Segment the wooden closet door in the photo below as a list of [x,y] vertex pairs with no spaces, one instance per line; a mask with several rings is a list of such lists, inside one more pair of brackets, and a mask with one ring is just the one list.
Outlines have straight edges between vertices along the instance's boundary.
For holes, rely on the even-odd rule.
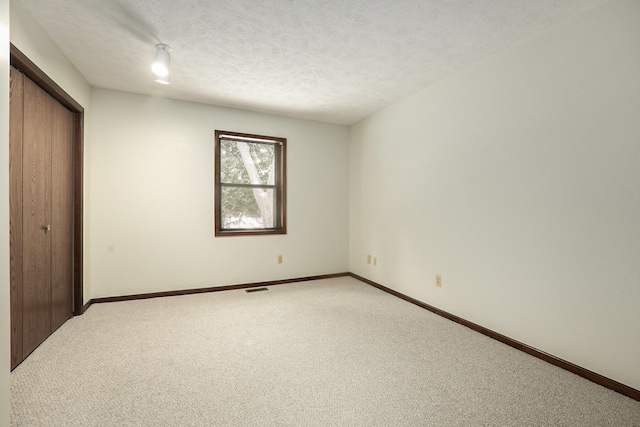
[[55,100],[53,106],[52,169],[51,183],[52,189],[52,215],[51,224],[52,274],[51,278],[52,294],[52,332],[72,316],[72,208],[73,196],[72,167],[73,113]]
[[10,128],[9,132],[10,156],[9,164],[10,178],[10,291],[11,317],[11,369],[23,360],[23,264],[22,259],[23,251],[22,240],[23,242],[22,173],[23,164],[22,149],[23,119],[23,97],[24,75],[11,67],[10,72]]
[[72,316],[73,186],[73,113],[55,100],[18,70],[11,68],[10,80],[10,202],[11,364],[12,370],[56,329]]
[[43,341],[49,336],[52,330],[51,323],[51,306],[52,300],[51,283],[51,156],[53,117],[53,99],[29,79],[24,78],[23,169],[23,322],[23,357],[28,355]]

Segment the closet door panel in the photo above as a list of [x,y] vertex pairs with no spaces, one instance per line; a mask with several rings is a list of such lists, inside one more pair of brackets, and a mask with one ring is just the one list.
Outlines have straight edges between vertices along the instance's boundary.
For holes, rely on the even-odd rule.
[[10,184],[10,284],[11,320],[11,370],[23,360],[22,350],[23,342],[23,291],[22,256],[23,252],[22,239],[23,230],[22,187],[22,171],[23,97],[24,75],[11,67],[10,74],[10,155],[9,160]]
[[73,186],[72,179],[73,114],[59,103],[54,101],[53,110],[52,165],[52,226],[51,230],[52,262],[52,330],[56,329],[72,316],[72,258],[72,190]]
[[26,356],[51,334],[51,234],[49,230],[51,225],[51,142],[53,114],[53,99],[28,79],[24,79],[23,169],[23,356]]

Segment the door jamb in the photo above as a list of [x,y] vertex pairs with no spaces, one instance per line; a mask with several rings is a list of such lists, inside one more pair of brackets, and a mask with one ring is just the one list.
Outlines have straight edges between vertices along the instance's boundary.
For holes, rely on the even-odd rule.
[[72,226],[73,230],[72,245],[72,312],[75,317],[84,313],[83,304],[83,177],[84,159],[83,155],[84,141],[84,108],[76,101],[33,62],[10,42],[10,64],[22,72],[51,96],[67,108],[72,111],[74,118],[74,126],[73,157],[72,161],[73,169],[73,189]]

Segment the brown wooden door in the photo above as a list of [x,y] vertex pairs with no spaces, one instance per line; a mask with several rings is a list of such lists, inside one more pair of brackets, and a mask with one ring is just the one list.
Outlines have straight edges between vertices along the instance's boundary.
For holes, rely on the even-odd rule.
[[51,233],[48,229],[51,224],[51,131],[53,122],[52,105],[53,100],[36,85],[28,79],[24,77],[24,87],[23,148],[23,302],[23,354],[28,355],[51,334]]
[[72,247],[73,231],[72,227],[73,191],[72,166],[73,154],[73,113],[56,101],[53,102],[52,165],[51,188],[52,199],[51,222],[51,281],[52,301],[51,326],[53,332],[72,316]]
[[23,75],[11,68],[10,77],[10,154],[9,158],[10,164],[10,283],[11,369],[23,360],[23,269],[22,256],[23,252],[22,241],[23,227],[22,204],[22,168],[23,164],[22,153],[23,107],[23,97],[24,79]]
[[71,317],[72,309],[71,269],[72,241],[72,160],[73,114],[56,101],[29,79],[13,68],[11,74],[10,119],[10,165],[11,187],[10,199],[11,221],[11,294],[12,368],[16,366],[66,320]]

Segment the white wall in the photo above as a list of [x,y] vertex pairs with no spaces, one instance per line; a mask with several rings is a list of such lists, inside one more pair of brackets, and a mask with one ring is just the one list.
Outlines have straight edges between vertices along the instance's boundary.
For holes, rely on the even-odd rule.
[[[90,101],[91,93],[89,84],[35,19],[19,0],[11,0],[10,15],[11,26],[10,31],[10,41],[84,108],[84,145],[85,165],[90,157],[91,147],[89,136],[89,130],[91,126]],[[86,247],[91,240],[87,226],[89,219],[88,211],[90,195],[87,191],[90,172],[85,166],[84,175],[84,211],[85,215],[84,234],[84,246]],[[90,299],[90,283],[87,279],[90,254],[85,249],[84,254],[84,303]]]
[[[611,1],[536,38],[491,57],[392,106],[351,127],[350,140],[350,271],[640,390],[640,20],[640,1]],[[378,257],[378,268],[365,263],[367,253]],[[442,274],[443,288],[434,287],[434,274]]]
[[11,20],[10,41],[71,96],[87,110],[90,98],[90,86],[78,70],[68,59],[58,45],[52,40],[48,34],[19,0],[11,0],[11,8],[10,12]]
[[[92,237],[88,250],[91,254],[90,277],[93,298],[101,297],[227,285],[335,273],[348,271],[348,131],[346,127],[101,89],[92,89],[92,155],[88,167],[91,171],[90,233]],[[215,129],[287,138],[287,235],[270,236],[213,237],[213,144]],[[278,266],[276,259],[279,254],[284,255],[284,263]]]
[[10,313],[9,298],[10,294],[9,279],[9,181],[9,160],[8,156],[9,148],[8,122],[9,114],[9,0],[0,0],[0,202],[0,224],[4,224],[0,229],[0,287],[0,422],[0,426],[9,426],[10,390],[9,378],[10,366]]

